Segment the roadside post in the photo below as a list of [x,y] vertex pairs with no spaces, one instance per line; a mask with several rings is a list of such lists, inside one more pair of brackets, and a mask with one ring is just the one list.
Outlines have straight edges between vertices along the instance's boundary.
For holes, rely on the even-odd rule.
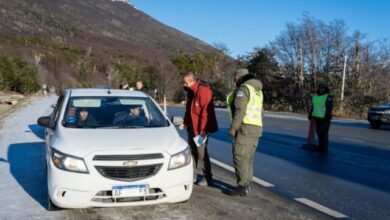
[[164,113],[167,114],[167,104],[165,92],[163,98],[163,103]]
[[340,110],[341,114],[343,112],[344,98],[345,81],[346,69],[347,56],[344,56],[344,65],[343,69],[342,82],[341,92],[340,103]]

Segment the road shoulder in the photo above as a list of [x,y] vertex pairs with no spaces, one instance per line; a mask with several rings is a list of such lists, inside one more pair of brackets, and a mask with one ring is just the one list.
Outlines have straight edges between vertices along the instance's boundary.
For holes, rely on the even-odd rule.
[[23,99],[19,100],[19,102],[17,104],[13,105],[4,104],[0,104],[0,128],[2,128],[4,119],[11,114],[20,108],[27,105],[31,103],[31,101],[36,97],[24,97]]

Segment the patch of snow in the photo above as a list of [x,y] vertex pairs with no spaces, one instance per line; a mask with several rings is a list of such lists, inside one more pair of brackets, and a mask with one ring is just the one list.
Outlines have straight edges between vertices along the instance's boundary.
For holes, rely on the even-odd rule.
[[131,0],[110,0],[113,2],[121,2],[129,5],[136,9],[138,8],[134,5],[134,4],[129,1]]

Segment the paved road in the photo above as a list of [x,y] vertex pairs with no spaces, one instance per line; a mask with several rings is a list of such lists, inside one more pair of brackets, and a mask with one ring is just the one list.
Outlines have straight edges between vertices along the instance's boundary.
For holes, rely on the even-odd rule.
[[[370,129],[368,124],[363,121],[351,120],[337,120],[333,121],[330,132],[330,145],[328,155],[302,150],[300,145],[306,142],[307,127],[308,123],[306,117],[297,115],[288,115],[272,113],[267,113],[265,119],[264,132],[255,156],[254,175],[277,186],[275,191],[280,191],[292,197],[304,197],[356,219],[390,219],[390,127],[385,127],[381,130]],[[219,132],[213,134],[210,142],[209,151],[212,157],[225,163],[232,165],[231,144],[232,139],[226,133],[230,123],[225,110],[217,110],[217,116],[220,128]],[[171,115],[183,115],[183,108],[171,107],[169,111]],[[185,137],[185,131],[180,133]]]
[[55,103],[55,98],[44,99],[40,98],[33,100],[31,104],[25,106],[8,116],[3,122],[0,132],[0,220],[19,219],[138,219],[270,219],[329,219],[328,217],[311,209],[273,193],[263,187],[253,186],[254,195],[248,198],[233,198],[225,194],[231,189],[234,182],[234,174],[214,165],[216,180],[216,187],[201,187],[195,186],[191,199],[187,203],[173,204],[166,204],[151,206],[112,208],[101,208],[70,210],[65,210],[54,212],[47,212],[46,207],[47,203],[44,142],[43,141],[44,129],[36,125],[36,121],[39,116],[46,115],[50,112],[50,105]]

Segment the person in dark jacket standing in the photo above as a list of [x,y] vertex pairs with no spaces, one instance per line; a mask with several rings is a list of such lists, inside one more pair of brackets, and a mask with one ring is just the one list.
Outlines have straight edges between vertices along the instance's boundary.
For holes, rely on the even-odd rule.
[[329,88],[324,84],[319,84],[317,90],[316,94],[312,98],[312,105],[308,116],[309,120],[315,120],[316,131],[318,138],[319,142],[318,151],[326,153],[328,150],[328,135],[331,121],[332,117],[333,105],[333,97],[329,93]]
[[236,71],[234,79],[237,89],[228,95],[227,99],[227,103],[232,119],[229,131],[230,136],[234,137],[233,148],[233,158],[237,181],[237,188],[230,194],[234,196],[248,196],[250,189],[250,185],[253,175],[253,159],[255,154],[259,139],[262,133],[263,121],[263,102],[262,83],[258,80],[246,69],[240,69]]
[[[208,138],[205,143],[198,146],[195,143],[193,138],[199,135],[203,138],[205,138],[210,134],[217,131],[218,127],[213,102],[213,95],[211,87],[206,81],[199,80],[191,71],[184,76],[184,88],[187,94],[186,101],[186,110],[183,124],[179,126],[181,130],[187,127],[188,135],[188,141],[194,160],[194,182],[199,185],[204,186],[212,184],[212,176],[210,160],[207,149]],[[203,178],[197,181],[197,169],[203,169]]]

